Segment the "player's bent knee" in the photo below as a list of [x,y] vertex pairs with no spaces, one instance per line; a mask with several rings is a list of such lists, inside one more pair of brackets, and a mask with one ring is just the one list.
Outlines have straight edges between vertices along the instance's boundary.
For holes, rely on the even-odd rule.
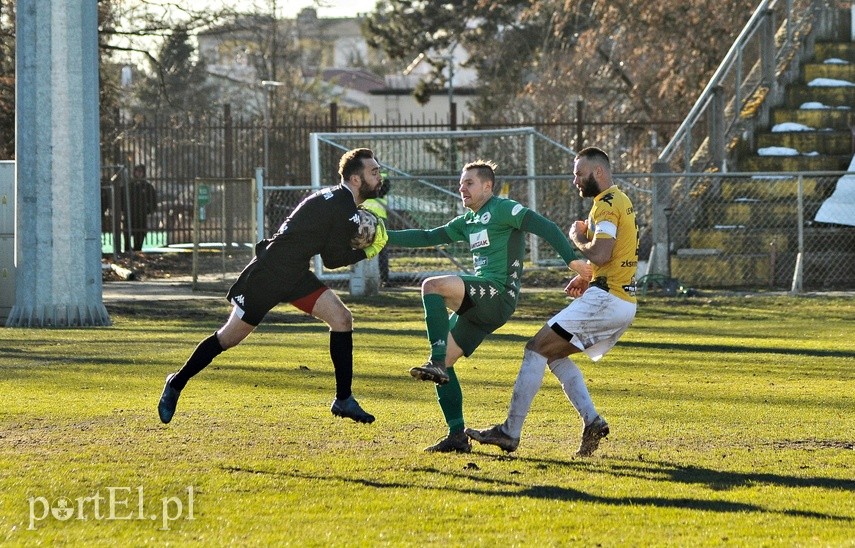
[[343,305],[341,308],[335,311],[335,313],[325,320],[332,331],[353,331],[353,319],[351,311]]

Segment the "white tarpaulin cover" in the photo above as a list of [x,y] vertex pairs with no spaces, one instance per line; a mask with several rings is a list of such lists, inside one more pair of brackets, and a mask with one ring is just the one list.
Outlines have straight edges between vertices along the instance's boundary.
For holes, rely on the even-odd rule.
[[[840,178],[832,195],[822,204],[815,217],[815,221],[819,222],[841,224],[855,226],[855,175],[851,174],[847,174]],[[855,171],[855,156],[848,167],[849,172]]]

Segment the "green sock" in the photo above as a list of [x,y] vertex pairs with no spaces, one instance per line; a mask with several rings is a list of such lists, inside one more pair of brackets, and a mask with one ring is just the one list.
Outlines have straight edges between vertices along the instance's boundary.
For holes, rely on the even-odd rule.
[[425,319],[427,330],[427,334],[431,347],[431,352],[430,359],[433,361],[440,361],[444,363],[446,356],[447,341],[449,330],[449,323],[448,314],[443,297],[436,294],[428,294],[423,296],[423,304],[425,311]]
[[449,382],[443,385],[436,385],[436,391],[439,403],[449,430],[449,435],[464,430],[463,405],[463,399],[462,390],[454,369],[455,368],[448,368]]

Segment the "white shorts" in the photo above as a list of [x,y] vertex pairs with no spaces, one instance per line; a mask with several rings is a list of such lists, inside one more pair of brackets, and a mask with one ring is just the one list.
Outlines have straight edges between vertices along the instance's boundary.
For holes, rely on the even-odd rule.
[[597,361],[611,349],[633,321],[636,311],[636,304],[625,301],[597,287],[591,287],[546,323],[555,330],[555,325],[570,336],[569,342],[589,356],[593,361]]

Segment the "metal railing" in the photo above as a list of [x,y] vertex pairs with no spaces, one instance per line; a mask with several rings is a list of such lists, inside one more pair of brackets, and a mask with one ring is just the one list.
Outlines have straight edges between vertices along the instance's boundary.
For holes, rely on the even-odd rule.
[[830,31],[836,7],[825,0],[763,0],[758,6],[685,119],[660,155],[656,163],[660,166],[656,171],[695,172],[709,170],[727,171],[727,148],[732,139],[744,131],[743,122],[754,114],[769,99],[774,99],[793,76],[786,68],[793,63],[798,64],[800,51],[818,37],[826,36]]

